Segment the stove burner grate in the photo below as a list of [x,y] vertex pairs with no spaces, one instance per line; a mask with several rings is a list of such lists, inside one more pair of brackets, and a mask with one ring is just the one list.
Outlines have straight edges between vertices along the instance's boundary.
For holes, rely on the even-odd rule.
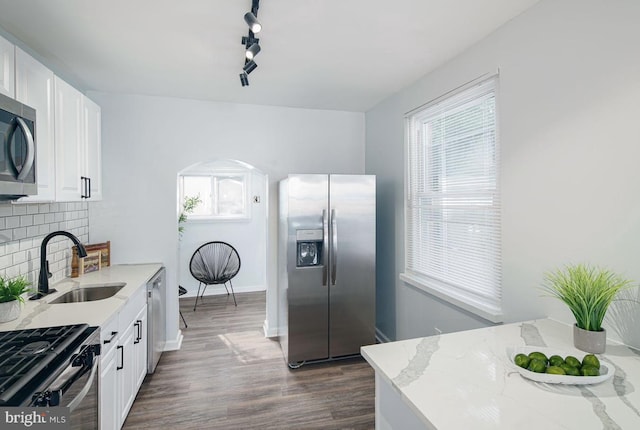
[[32,342],[25,345],[22,348],[17,354],[24,355],[36,355],[44,352],[49,350],[51,345],[50,341],[35,341],[37,342]]
[[17,330],[6,332],[0,332],[0,406],[9,405],[19,405],[22,398],[28,396],[30,391],[40,385],[51,371],[52,366],[58,366],[67,360],[75,345],[87,336],[88,324],[70,325],[44,328]]

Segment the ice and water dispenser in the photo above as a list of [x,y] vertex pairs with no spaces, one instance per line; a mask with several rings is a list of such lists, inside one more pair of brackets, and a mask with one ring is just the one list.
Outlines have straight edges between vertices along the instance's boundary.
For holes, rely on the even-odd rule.
[[314,230],[296,230],[296,237],[297,250],[296,255],[296,267],[305,267],[320,266],[323,264],[322,259],[323,231],[322,229],[318,229]]

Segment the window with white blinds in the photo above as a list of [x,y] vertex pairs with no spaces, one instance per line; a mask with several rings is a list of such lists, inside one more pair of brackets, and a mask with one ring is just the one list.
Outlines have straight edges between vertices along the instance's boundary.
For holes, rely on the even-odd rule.
[[500,321],[502,316],[501,303],[501,239],[499,177],[499,158],[496,113],[496,78],[492,78],[411,113],[407,118],[408,152],[406,219],[406,269],[403,280],[427,289],[437,296],[493,321]]

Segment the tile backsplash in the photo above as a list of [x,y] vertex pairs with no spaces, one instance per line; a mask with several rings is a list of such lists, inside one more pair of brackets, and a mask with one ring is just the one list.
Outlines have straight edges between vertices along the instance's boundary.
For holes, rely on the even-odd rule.
[[[3,201],[0,205],[0,275],[8,278],[23,275],[32,283],[32,288],[36,288],[40,265],[40,248],[42,241],[46,235],[54,231],[63,230],[72,233],[83,243],[88,243],[88,202],[15,204]],[[72,241],[62,236],[57,236],[50,241],[47,247],[47,256],[50,271],[53,275],[49,283],[56,282],[70,275]]]

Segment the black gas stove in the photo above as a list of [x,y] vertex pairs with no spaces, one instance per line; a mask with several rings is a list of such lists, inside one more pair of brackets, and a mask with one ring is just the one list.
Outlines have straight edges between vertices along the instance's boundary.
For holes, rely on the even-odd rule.
[[74,381],[66,381],[65,391],[81,376],[91,371],[99,354],[99,336],[96,340],[97,329],[86,324],[71,325],[0,332],[0,406],[57,406],[55,399],[55,387],[61,384],[58,377],[67,369],[72,368],[73,372],[68,372],[76,375]]

